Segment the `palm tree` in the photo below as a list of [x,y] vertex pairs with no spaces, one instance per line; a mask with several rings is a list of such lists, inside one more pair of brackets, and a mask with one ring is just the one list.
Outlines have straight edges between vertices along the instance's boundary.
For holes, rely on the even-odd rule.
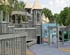
[[22,2],[18,2],[17,0],[0,0],[0,5],[1,3],[0,8],[0,10],[4,11],[3,12],[3,20],[7,20],[8,16],[9,14],[10,16],[11,11],[16,10],[23,10],[24,6],[24,2],[20,1]]
[[7,14],[8,14],[9,8],[9,4],[8,0],[0,0],[1,5],[0,6],[0,10],[4,11],[3,12],[3,19],[4,21]]
[[24,2],[20,1],[21,2],[16,1],[16,3],[14,5],[14,10],[18,10],[22,11],[24,8]]

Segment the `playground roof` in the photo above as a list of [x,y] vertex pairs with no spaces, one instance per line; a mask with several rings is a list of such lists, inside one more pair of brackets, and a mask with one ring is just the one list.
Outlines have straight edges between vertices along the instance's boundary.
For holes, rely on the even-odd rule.
[[44,19],[46,18],[44,13],[43,12],[42,19],[46,20]]
[[32,6],[29,1],[30,0],[27,0],[26,5],[25,3],[25,8],[32,8]]
[[26,12],[20,11],[12,11],[11,15],[20,15],[25,16],[23,15],[27,16],[30,16],[31,18],[32,15]]
[[50,22],[49,18],[47,17],[46,16],[46,21],[47,23]]
[[41,22],[45,23],[49,23],[50,21],[48,17],[45,17],[44,13],[42,16],[43,21]]
[[33,7],[33,9],[42,9],[42,5],[41,7],[39,0],[35,0]]

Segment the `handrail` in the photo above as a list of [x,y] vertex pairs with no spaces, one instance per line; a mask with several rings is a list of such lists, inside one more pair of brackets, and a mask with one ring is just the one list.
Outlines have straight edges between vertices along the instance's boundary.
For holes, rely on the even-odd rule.
[[9,39],[14,38],[23,37],[27,36],[27,33],[25,31],[24,33],[16,34],[10,34],[0,35],[0,40],[5,39]]
[[29,29],[27,30],[35,29],[37,28],[14,28],[14,30],[26,30]]

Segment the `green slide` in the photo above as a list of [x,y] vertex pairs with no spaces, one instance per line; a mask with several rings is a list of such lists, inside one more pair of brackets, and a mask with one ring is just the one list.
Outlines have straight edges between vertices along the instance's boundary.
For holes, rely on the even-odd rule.
[[[66,31],[64,31],[64,41],[68,41],[68,32]],[[62,33],[63,32],[59,31],[59,38],[62,42]]]

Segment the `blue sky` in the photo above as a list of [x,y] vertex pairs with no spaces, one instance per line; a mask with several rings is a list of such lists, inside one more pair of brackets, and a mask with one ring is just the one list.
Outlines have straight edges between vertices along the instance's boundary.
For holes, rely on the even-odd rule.
[[[62,11],[64,7],[68,6],[69,8],[70,4],[70,0],[39,0],[41,5],[43,5],[41,6],[47,8],[51,10],[53,14],[56,13],[60,13],[61,9]],[[33,4],[34,2],[34,0],[30,0],[30,3]],[[26,2],[28,0],[20,0]]]

